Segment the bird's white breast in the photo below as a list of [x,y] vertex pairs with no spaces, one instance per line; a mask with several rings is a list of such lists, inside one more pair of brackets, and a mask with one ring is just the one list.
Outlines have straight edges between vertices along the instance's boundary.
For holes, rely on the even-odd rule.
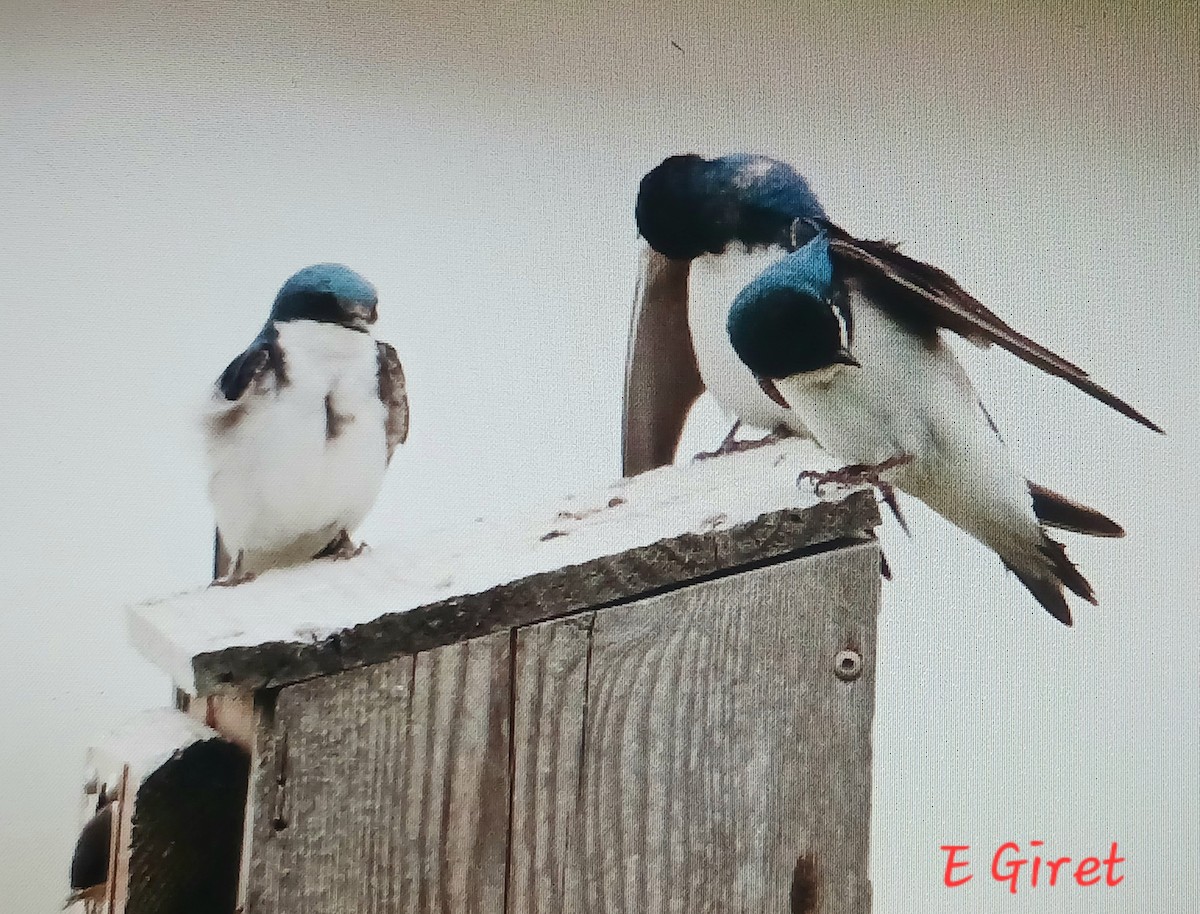
[[250,388],[237,403],[228,403],[217,389],[207,427],[211,495],[219,528],[231,554],[245,549],[249,566],[303,561],[322,549],[343,530],[352,531],[372,508],[386,470],[385,408],[379,399],[377,349],[372,335],[331,324],[292,320],[278,324],[286,380]]
[[937,338],[923,340],[852,289],[853,341],[850,349],[862,367],[840,366],[777,381],[777,386],[823,448],[846,464],[876,465],[905,454],[913,458],[908,465],[884,475],[917,497],[980,539],[994,539],[997,525],[1018,536],[1036,529],[1026,482],[981,407],[977,394],[953,353]]
[[769,266],[786,254],[781,248],[773,247],[749,252],[742,249],[731,249],[722,254],[702,256],[692,260],[689,273],[688,316],[699,372],[706,387],[723,409],[749,425],[770,430],[781,425],[803,434],[804,428],[794,414],[775,403],[762,391],[752,373],[741,361],[734,350],[728,334],[727,321],[731,305],[741,290]]
[[974,429],[979,411],[969,382],[949,350],[938,340],[932,344],[911,333],[857,293],[852,293],[853,337],[850,348],[860,367],[838,365],[777,381],[777,386],[795,410],[805,418],[818,441],[832,454],[849,463],[877,464],[903,453],[921,458],[956,444],[963,434]]

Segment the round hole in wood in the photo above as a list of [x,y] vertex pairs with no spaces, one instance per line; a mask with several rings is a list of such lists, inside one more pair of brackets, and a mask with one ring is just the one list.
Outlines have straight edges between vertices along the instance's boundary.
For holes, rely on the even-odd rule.
[[834,659],[834,670],[839,679],[846,681],[853,681],[861,675],[863,665],[861,655],[855,651],[846,649],[839,652]]

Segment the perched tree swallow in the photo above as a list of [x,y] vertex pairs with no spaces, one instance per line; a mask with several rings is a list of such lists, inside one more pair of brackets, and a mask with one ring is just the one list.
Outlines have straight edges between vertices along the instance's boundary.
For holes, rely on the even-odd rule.
[[1151,428],[1155,426],[1131,408],[1097,387],[1079,370],[1011,330],[958,289],[944,274],[897,254],[891,247],[836,237],[832,226],[816,220],[789,229],[805,239],[800,247],[767,267],[735,296],[726,321],[731,345],[766,395],[780,407],[796,411],[826,451],[852,464],[833,473],[805,473],[820,482],[887,481],[918,498],[991,549],[1057,621],[1072,624],[1062,587],[1095,604],[1092,587],[1068,559],[1063,546],[1046,535],[1046,525],[1098,536],[1122,536],[1123,530],[1103,514],[1029,482],[1017,468],[961,365],[939,337],[939,328],[952,326],[971,338],[1000,343],[1022,357],[1061,376]]
[[377,292],[365,278],[340,264],[318,264],[298,271],[280,288],[265,326],[248,348],[228,365],[216,383],[206,420],[209,491],[217,520],[218,554],[226,550],[232,566],[213,583],[237,584],[268,568],[290,565],[324,556],[347,557],[360,552],[349,536],[373,506],[394,450],[408,438],[409,413],[404,376],[394,348],[370,335],[377,315]]
[[[729,306],[738,291],[792,242],[787,233],[797,214],[824,218],[824,212],[805,181],[786,165],[762,156],[736,155],[710,161],[694,155],[670,157],[642,178],[635,209],[638,230],[650,247],[644,256],[627,361],[624,467],[627,476],[672,461],[689,408],[705,388],[735,422],[718,452],[736,448],[734,436],[741,423],[781,433],[810,437],[799,416],[768,399],[733,353],[725,328]],[[794,214],[783,222],[781,237],[778,214]]]
[[644,260],[627,364],[624,463],[627,476],[672,460],[686,412],[705,387],[735,419],[759,427],[809,434],[803,417],[771,400],[737,358],[725,328],[732,300],[760,271],[823,232],[829,237],[831,256],[839,275],[854,275],[865,292],[926,336],[944,326],[981,345],[996,343],[1150,427],[1155,425],[1089,379],[1085,372],[1008,327],[941,270],[900,254],[892,244],[855,239],[832,223],[804,178],[788,165],[763,155],[737,154],[709,160],[696,155],[673,155],[645,175],[640,184],[635,213],[639,232],[651,248]]
[[[639,230],[655,254],[649,261],[660,273],[674,267],[673,288],[686,288],[694,361],[678,370],[685,376],[696,371],[724,408],[751,424],[805,429],[827,452],[854,465],[824,478],[892,484],[915,495],[994,550],[1055,618],[1070,624],[1063,586],[1094,603],[1093,590],[1041,527],[1051,526],[1099,536],[1122,536],[1121,528],[1102,514],[1026,480],[1016,469],[963,370],[938,335],[946,328],[981,346],[996,344],[1157,432],[1162,430],[1138,411],[1092,381],[1083,370],[1009,327],[941,270],[901,254],[892,243],[856,239],[830,221],[805,179],[788,165],[762,155],[733,155],[710,160],[692,154],[668,158],[642,179],[636,211]],[[652,305],[663,314],[679,302],[664,295]]]

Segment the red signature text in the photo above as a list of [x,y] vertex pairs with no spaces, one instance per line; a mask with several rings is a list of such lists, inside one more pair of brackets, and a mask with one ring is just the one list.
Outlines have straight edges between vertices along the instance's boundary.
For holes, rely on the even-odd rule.
[[[995,882],[1006,885],[1010,893],[1015,894],[1022,888],[1054,887],[1073,884],[1081,887],[1102,886],[1113,887],[1119,885],[1126,877],[1117,870],[1127,859],[1118,855],[1118,843],[1113,841],[1107,857],[1087,856],[1077,860],[1069,856],[1045,857],[1040,850],[1044,842],[1035,840],[1028,842],[1028,852],[1015,842],[1006,842],[1000,845],[991,856],[989,875]],[[944,845],[939,848],[946,854],[946,864],[943,876],[944,884],[950,888],[960,887],[973,879],[970,845]]]

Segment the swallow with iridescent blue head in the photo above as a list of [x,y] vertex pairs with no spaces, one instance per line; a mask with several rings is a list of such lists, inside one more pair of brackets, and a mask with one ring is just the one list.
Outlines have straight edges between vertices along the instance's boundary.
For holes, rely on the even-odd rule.
[[1045,529],[1053,527],[1096,536],[1122,536],[1121,526],[1097,511],[1027,480],[1014,463],[964,370],[939,335],[948,329],[981,346],[996,344],[1154,431],[1162,430],[1138,411],[1091,380],[1083,370],[1011,328],[940,269],[901,254],[893,243],[856,239],[831,221],[802,176],[788,165],[766,157],[737,155],[711,160],[689,155],[669,158],[643,178],[637,205],[638,228],[656,255],[690,267],[688,315],[700,375],[719,402],[737,416],[761,425],[763,417],[804,431],[846,468],[831,473],[811,474],[815,482],[882,483],[913,495],[994,551],[1055,620],[1072,624],[1064,588],[1095,604],[1094,591]]
[[350,536],[372,508],[395,450],[408,438],[409,412],[404,375],[395,348],[371,335],[379,311],[375,286],[346,266],[326,263],[306,267],[289,278],[279,290],[264,327],[247,349],[227,366],[214,385],[205,421],[210,495],[217,522],[217,558],[214,584],[239,584],[267,569],[297,564],[318,557],[345,558],[361,552]]

